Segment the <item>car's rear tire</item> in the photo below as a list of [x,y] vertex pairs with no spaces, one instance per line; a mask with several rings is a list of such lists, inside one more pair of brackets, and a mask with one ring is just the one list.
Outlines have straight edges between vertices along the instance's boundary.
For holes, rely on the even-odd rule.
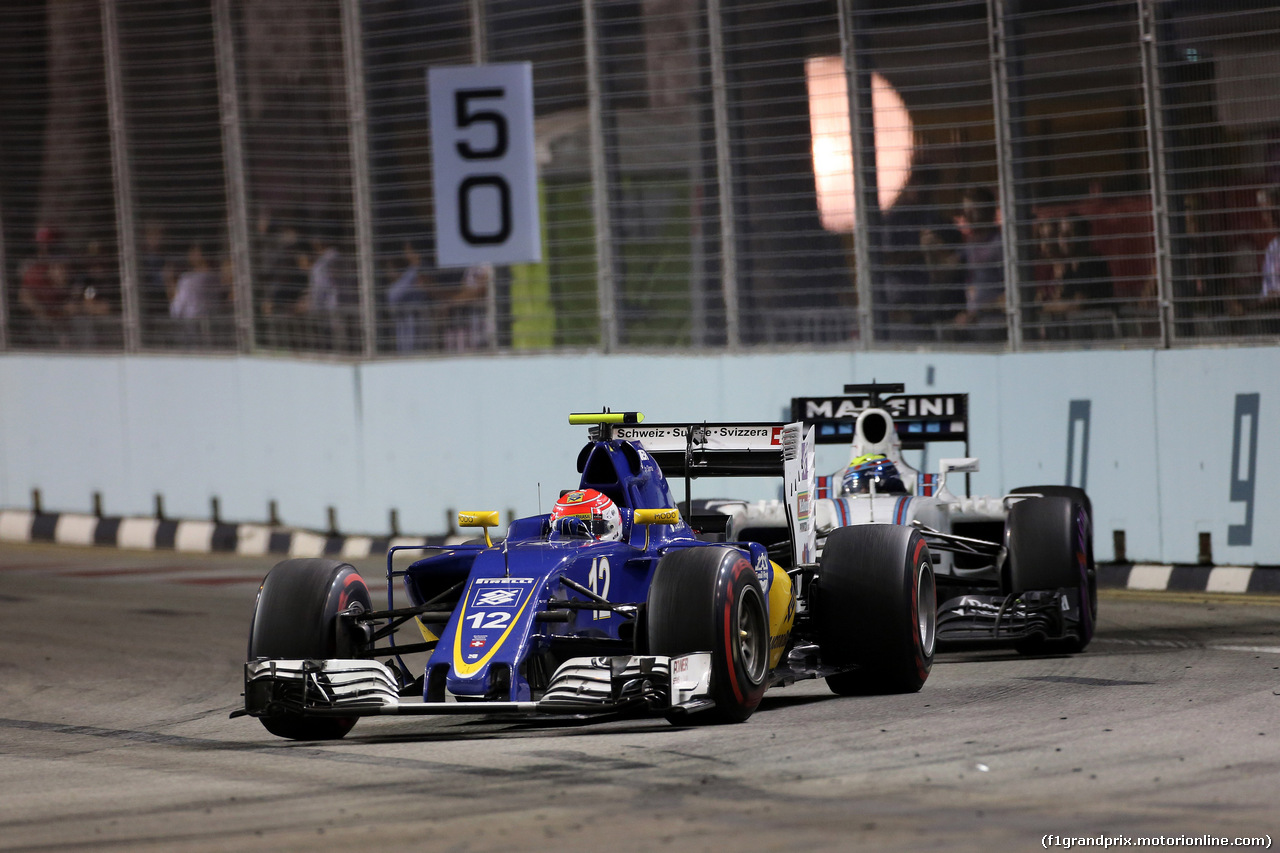
[[1020,500],[1011,505],[1006,524],[1005,543],[1008,554],[1009,592],[1016,594],[1033,590],[1074,589],[1078,590],[1079,608],[1076,633],[1070,638],[1051,641],[1038,636],[1031,637],[1015,645],[1015,650],[1025,654],[1082,652],[1094,635],[1097,612],[1097,580],[1092,548],[1092,528],[1087,506],[1076,497],[1064,495]]
[[937,598],[931,554],[920,533],[909,527],[885,524],[867,524],[836,529],[829,535],[822,555],[813,607],[822,659],[825,664],[858,668],[826,677],[828,686],[839,695],[854,695],[905,693],[920,691],[932,667],[936,642]]
[[[327,659],[359,657],[363,639],[337,616],[352,607],[373,610],[368,588],[357,570],[347,563],[322,559],[290,559],[278,563],[266,576],[259,592],[251,625],[247,659]],[[355,717],[305,717],[293,712],[259,717],[264,727],[274,735],[295,740],[322,740],[343,738],[357,722]]]
[[741,722],[749,718],[759,704],[767,685],[769,646],[770,642],[766,600],[752,565],[743,551],[725,547],[690,547],[666,554],[657,565],[647,598],[647,642],[651,654],[675,656],[696,652],[712,653],[710,692],[715,707],[701,712],[669,715],[673,723]]

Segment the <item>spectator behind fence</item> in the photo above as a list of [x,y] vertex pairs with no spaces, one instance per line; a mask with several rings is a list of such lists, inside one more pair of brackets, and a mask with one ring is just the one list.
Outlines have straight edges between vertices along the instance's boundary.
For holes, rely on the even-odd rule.
[[494,283],[494,270],[492,264],[485,263],[470,266],[464,274],[461,285],[450,295],[444,336],[445,348],[451,351],[467,351],[490,347],[495,341],[494,317],[490,307]]
[[121,310],[121,289],[116,267],[99,240],[91,240],[73,275],[69,308],[78,344],[93,347],[122,343]]
[[307,292],[310,265],[302,246],[297,229],[290,225],[283,225],[262,236],[257,274],[260,279],[258,309],[262,322],[263,342],[270,347],[297,347],[303,342],[295,307]]
[[1115,325],[1108,305],[1111,295],[1111,284],[1108,265],[1092,250],[1092,232],[1087,220],[1080,217],[1066,217],[1052,224],[1049,230],[1055,232],[1048,249],[1040,249],[1049,265],[1049,278],[1041,292],[1040,317],[1045,338],[1053,340],[1088,338],[1111,335]]
[[959,334],[962,339],[978,341],[996,341],[1004,338],[1004,313],[1005,295],[1002,238],[994,197],[987,187],[977,186],[966,191],[963,200],[962,215],[968,230],[962,252],[966,273],[966,289],[965,310],[955,316],[955,324],[963,329]]
[[[1261,283],[1256,309],[1260,313],[1274,314],[1280,310],[1280,187],[1272,187],[1258,191],[1257,198],[1264,225],[1270,238],[1263,255]],[[1280,316],[1262,317],[1254,330],[1255,333],[1273,334],[1280,330]]]
[[173,323],[175,338],[173,343],[201,346],[211,346],[213,342],[211,319],[215,312],[215,306],[223,301],[221,273],[210,266],[204,247],[198,243],[193,243],[187,252],[187,268],[177,279],[169,311]]
[[332,241],[313,239],[314,256],[310,265],[307,290],[295,310],[309,318],[309,340],[319,348],[339,352],[349,352],[351,342],[345,310],[351,289],[342,266],[341,254]]
[[1258,191],[1257,197],[1263,219],[1264,225],[1271,237],[1264,252],[1262,269],[1261,296],[1273,298],[1280,297],[1280,188],[1269,188]]
[[24,263],[20,271],[19,304],[28,316],[28,344],[67,346],[67,321],[70,292],[69,270],[66,261],[59,253],[59,233],[51,226],[41,226],[36,233],[36,256]]
[[429,277],[421,262],[421,255],[411,242],[406,241],[403,246],[404,269],[397,275],[389,265],[390,276],[393,280],[386,294],[386,300],[394,326],[396,351],[401,354],[411,353],[426,348],[431,332],[427,290]]

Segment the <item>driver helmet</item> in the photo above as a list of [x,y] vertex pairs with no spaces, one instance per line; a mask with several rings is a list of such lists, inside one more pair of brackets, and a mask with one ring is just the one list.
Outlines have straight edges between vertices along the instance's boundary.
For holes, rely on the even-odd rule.
[[561,519],[570,518],[580,518],[589,534],[597,540],[620,540],[622,536],[622,520],[620,510],[610,498],[595,489],[581,489],[565,493],[556,503],[550,515],[550,524],[553,531],[558,530]]
[[873,482],[876,493],[889,494],[905,494],[906,490],[895,465],[882,454],[870,454],[857,457],[851,461],[843,476],[840,496],[845,496],[870,493]]

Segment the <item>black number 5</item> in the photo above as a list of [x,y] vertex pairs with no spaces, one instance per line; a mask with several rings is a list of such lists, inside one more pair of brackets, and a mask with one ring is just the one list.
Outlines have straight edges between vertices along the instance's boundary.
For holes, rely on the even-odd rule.
[[464,89],[455,91],[455,122],[459,130],[475,124],[491,124],[493,128],[494,140],[492,147],[485,149],[473,148],[469,141],[458,141],[455,146],[460,156],[468,160],[491,159],[499,159],[506,153],[508,145],[508,132],[506,117],[497,111],[480,109],[471,112],[469,101],[484,99],[499,99],[504,97],[506,91],[501,88]]

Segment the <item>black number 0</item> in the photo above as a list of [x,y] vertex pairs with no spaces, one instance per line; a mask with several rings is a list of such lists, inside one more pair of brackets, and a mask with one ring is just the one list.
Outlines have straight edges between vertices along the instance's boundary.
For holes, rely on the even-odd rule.
[[[505,243],[512,232],[510,186],[502,175],[470,175],[460,183],[458,189],[458,202],[461,236],[469,245],[488,245]],[[503,158],[508,148],[508,125],[504,115],[493,110],[471,109],[471,101],[504,98],[505,90],[501,88],[463,89],[455,92],[455,123],[460,130],[474,125],[492,125],[493,143],[489,148],[477,148],[465,140],[456,141],[456,149],[462,158],[468,160],[490,160]],[[489,233],[477,233],[472,226],[471,211],[471,192],[478,187],[493,187],[498,192],[499,212],[499,224],[496,231]]]
[[1234,418],[1229,497],[1231,502],[1243,502],[1245,506],[1245,519],[1242,525],[1228,525],[1227,543],[1232,546],[1252,546],[1254,513],[1257,454],[1259,429],[1260,393],[1236,394]]
[[[483,245],[504,243],[510,236],[512,228],[510,190],[504,178],[498,175],[476,175],[465,178],[459,185],[458,191],[459,223],[463,239],[470,245]],[[470,200],[471,190],[483,186],[490,186],[498,190],[500,221],[498,228],[494,233],[478,234],[472,229]]]

